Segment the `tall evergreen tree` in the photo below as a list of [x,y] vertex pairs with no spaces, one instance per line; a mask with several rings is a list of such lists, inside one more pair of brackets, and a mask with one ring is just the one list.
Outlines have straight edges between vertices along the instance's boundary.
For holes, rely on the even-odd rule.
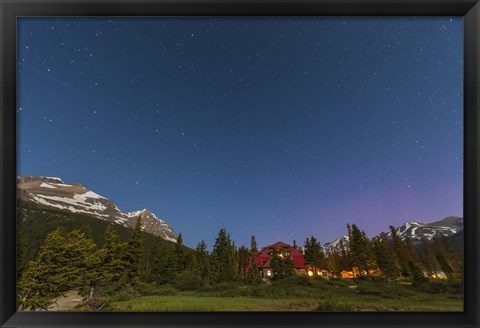
[[252,254],[256,254],[258,252],[256,239],[254,235],[252,235],[251,238],[251,245],[250,250]]
[[202,279],[202,283],[205,287],[205,285],[209,285],[211,276],[211,271],[209,255],[206,244],[203,239],[197,246],[195,256],[196,254],[196,271]]
[[304,245],[305,255],[304,253],[305,264],[310,267],[313,272],[315,273],[319,270],[326,268],[326,262],[325,255],[322,249],[320,242],[317,241],[315,237],[311,236],[311,237],[306,239]]
[[272,250],[270,259],[270,263],[273,273],[273,279],[278,280],[282,279],[286,277],[294,275],[294,266],[295,264],[291,256],[287,255],[285,250],[281,248],[278,252],[274,247]]
[[66,252],[66,240],[63,229],[58,228],[52,232],[49,233],[40,249],[37,257],[28,263],[17,284],[18,305],[20,310],[47,310],[52,303],[52,299],[60,295],[69,289],[71,277],[63,275],[62,269],[68,265],[68,255]]
[[236,280],[234,260],[235,250],[234,246],[230,238],[230,234],[227,234],[226,230],[222,228],[219,232],[214,245],[212,253],[213,267],[217,282],[232,281]]
[[142,218],[143,217],[139,216],[136,223],[135,228],[128,242],[124,255],[124,260],[126,263],[126,269],[124,279],[126,283],[134,284],[138,281],[139,277],[141,261],[143,254],[143,248],[142,244],[143,240],[142,227]]
[[34,311],[38,309],[47,310],[52,303],[52,299],[73,288],[81,288],[90,285],[90,276],[92,268],[89,264],[88,258],[95,252],[95,245],[92,239],[86,238],[84,233],[79,230],[73,230],[66,237],[64,229],[58,228],[48,234],[35,259],[29,262],[25,270],[18,281],[17,287],[18,301],[19,309],[29,309]]
[[435,255],[440,267],[445,274],[446,274],[448,278],[452,277],[453,270],[448,261],[447,258],[445,251],[444,246],[441,241],[440,237],[436,236],[433,237]]
[[177,271],[180,272],[184,271],[187,268],[188,264],[188,260],[187,255],[185,251],[185,247],[183,243],[183,238],[181,233],[178,234],[177,240],[175,244],[174,251],[175,256],[177,259],[177,263],[178,263],[177,267]]
[[398,269],[395,262],[393,254],[389,246],[388,247],[387,237],[385,233],[381,233],[379,237],[374,239],[374,252],[376,256],[376,261],[380,270],[381,270],[385,278],[389,281],[395,280],[398,275]]
[[392,226],[389,227],[393,242],[393,251],[400,270],[400,274],[405,277],[410,276],[409,263],[409,258],[407,250],[405,244],[397,234],[395,228]]
[[350,244],[350,259],[352,267],[358,269],[360,275],[368,274],[368,269],[370,269],[373,264],[373,254],[369,240],[366,238],[365,233],[358,228],[355,224],[352,224],[351,231],[349,228]]
[[239,274],[239,278],[244,281],[247,279],[247,273],[249,268],[251,253],[245,246],[241,246],[238,250],[238,262],[239,266],[238,270]]

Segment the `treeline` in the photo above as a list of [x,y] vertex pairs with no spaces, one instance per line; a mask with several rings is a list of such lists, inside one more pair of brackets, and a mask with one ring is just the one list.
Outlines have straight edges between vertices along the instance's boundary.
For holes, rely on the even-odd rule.
[[371,239],[367,238],[365,232],[361,230],[354,224],[347,224],[347,229],[349,240],[348,248],[341,242],[337,248],[326,253],[323,265],[333,272],[352,271],[358,276],[369,276],[372,270],[378,272],[389,281],[399,278],[408,278],[415,284],[420,284],[426,280],[424,273],[431,277],[437,276],[443,272],[448,279],[461,279],[463,275],[463,253],[459,251],[454,251],[445,237],[440,235],[434,236],[431,242],[423,237],[420,247],[414,247],[412,240],[407,236],[403,238],[399,237],[394,227],[390,226],[390,238],[384,233]]
[[[175,244],[156,237],[152,247],[144,247],[141,218],[139,218],[129,238],[123,241],[111,223],[105,228],[102,240],[95,242],[88,226],[68,232],[60,227],[48,234],[33,260],[29,261],[18,273],[17,296],[19,310],[46,310],[53,304],[53,299],[70,290],[79,290],[87,299],[84,305],[86,310],[101,310],[106,303],[102,298],[105,290],[119,291],[139,283],[170,284],[178,290],[191,290],[226,282],[238,281],[248,284],[258,284],[263,280],[254,258],[258,251],[256,240],[253,235],[249,248],[243,246],[237,247],[225,229],[219,231],[211,252],[207,248],[207,244],[202,240],[193,250],[184,246],[181,233]],[[354,224],[347,226],[350,246],[346,247],[342,243],[336,248],[325,253],[319,241],[313,236],[306,239],[302,249],[294,242],[293,246],[303,252],[307,269],[312,271],[327,270],[338,277],[342,271],[355,271],[357,276],[369,276],[372,269],[389,281],[404,277],[411,280],[414,285],[423,283],[426,279],[423,273],[434,274],[442,271],[451,279],[462,278],[463,268],[463,254],[454,251],[444,237],[434,237],[433,243],[423,239],[421,250],[416,250],[409,238],[401,239],[390,226],[391,239],[386,234],[370,239]],[[275,281],[295,274],[293,258],[283,249],[272,249],[270,263]]]
[[99,310],[105,303],[97,302],[106,288],[120,291],[127,286],[135,285],[141,282],[152,282],[158,284],[173,284],[176,289],[193,289],[229,281],[242,281],[253,284],[259,283],[261,279],[258,268],[255,263],[250,262],[257,250],[255,238],[253,236],[250,250],[243,246],[237,248],[225,229],[221,229],[215,241],[212,252],[208,252],[206,243],[202,240],[193,251],[184,246],[181,234],[179,235],[176,243],[167,243],[158,236],[150,249],[144,249],[141,218],[139,218],[129,240],[122,242],[112,225],[108,225],[104,233],[102,242],[99,246],[92,240],[90,228],[75,229],[67,233],[65,229],[58,228],[48,234],[34,259],[28,262],[18,275],[17,290],[18,310],[47,310],[53,303],[55,298],[70,290],[78,290],[87,298],[86,309]]

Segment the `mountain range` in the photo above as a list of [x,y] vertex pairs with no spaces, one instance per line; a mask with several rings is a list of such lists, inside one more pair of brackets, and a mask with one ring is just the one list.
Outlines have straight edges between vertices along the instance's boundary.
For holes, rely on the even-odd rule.
[[[460,232],[463,232],[463,218],[454,216],[450,216],[443,219],[429,223],[423,223],[415,221],[409,221],[395,228],[396,233],[400,238],[409,237],[412,241],[414,245],[419,243],[424,238],[431,241],[435,235],[440,235],[446,237],[450,237]],[[323,246],[326,251],[333,250],[340,247],[342,241],[345,248],[349,246],[349,237],[344,235],[330,242],[324,244]],[[387,237],[391,238],[391,232],[387,232]]]
[[[17,198],[21,201],[40,209],[53,209],[58,211],[84,215],[105,221],[112,222],[127,228],[133,229],[138,218],[141,217],[143,226],[142,230],[149,234],[160,237],[168,241],[176,242],[178,236],[168,224],[147,209],[129,212],[122,212],[114,202],[86,188],[80,184],[65,184],[60,178],[36,176],[22,176],[17,178]],[[401,237],[408,236],[414,244],[418,244],[423,238],[430,240],[436,235],[441,235],[447,237],[454,237],[463,234],[463,218],[450,216],[438,221],[426,223],[415,221],[409,221],[395,228],[397,234]],[[349,245],[349,238],[345,235],[323,245],[324,251],[339,249],[341,242],[346,249]],[[391,232],[387,232],[387,237],[391,237]]]
[[168,241],[176,242],[178,236],[168,224],[147,209],[123,213],[114,202],[86,188],[80,184],[65,184],[60,178],[52,177],[30,176],[17,177],[17,199],[24,202],[32,204],[39,208],[60,210],[66,212],[82,214],[102,220],[112,222],[133,229],[138,218],[141,217],[142,226],[142,230],[147,233],[160,237]]

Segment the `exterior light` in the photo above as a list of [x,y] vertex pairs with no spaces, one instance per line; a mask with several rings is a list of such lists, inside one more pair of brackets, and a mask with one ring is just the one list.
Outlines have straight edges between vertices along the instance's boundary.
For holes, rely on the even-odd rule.
[[309,270],[308,272],[308,276],[313,276],[314,273],[312,273],[314,272]]

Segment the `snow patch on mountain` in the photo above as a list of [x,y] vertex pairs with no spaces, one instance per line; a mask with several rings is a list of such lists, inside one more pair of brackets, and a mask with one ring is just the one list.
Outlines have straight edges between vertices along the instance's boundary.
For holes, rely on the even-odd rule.
[[41,183],[40,187],[47,188],[51,188],[56,189],[56,187],[51,185],[47,183]]
[[104,220],[116,223],[129,228],[134,228],[137,220],[140,216],[142,220],[142,230],[146,232],[162,238],[166,240],[176,242],[178,236],[169,225],[147,209],[125,213],[123,213],[115,203],[105,197],[85,188],[79,184],[67,185],[59,178],[47,177],[23,176],[17,178],[17,196],[20,200],[36,204],[41,207],[53,208],[74,213],[80,213]]

